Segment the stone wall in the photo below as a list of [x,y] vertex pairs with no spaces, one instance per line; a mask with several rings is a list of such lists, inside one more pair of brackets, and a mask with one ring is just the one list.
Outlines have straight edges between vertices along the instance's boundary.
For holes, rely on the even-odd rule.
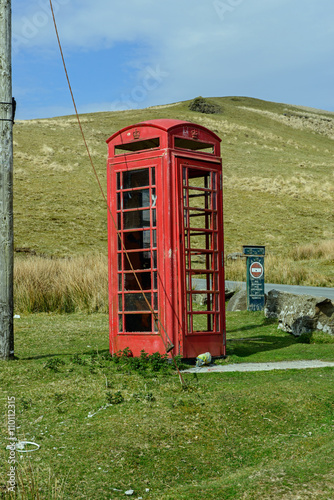
[[266,317],[271,318],[277,318],[279,322],[279,328],[296,336],[299,336],[305,333],[309,333],[316,330],[320,330],[329,334],[334,335],[334,304],[330,299],[323,297],[315,297],[308,295],[299,295],[286,292],[280,292],[276,290],[272,290],[268,293],[264,312]]

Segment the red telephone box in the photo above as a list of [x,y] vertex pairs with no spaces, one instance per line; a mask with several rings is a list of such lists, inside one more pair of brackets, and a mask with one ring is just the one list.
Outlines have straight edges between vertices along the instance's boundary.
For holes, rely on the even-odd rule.
[[107,176],[109,213],[108,218],[110,331],[110,348],[111,354],[128,347],[135,357],[143,350],[150,354],[158,351],[162,354],[170,351],[185,358],[193,358],[207,350],[214,356],[224,356],[226,343],[223,250],[222,166],[220,154],[220,138],[209,130],[199,125],[179,120],[157,119],[128,126],[108,138],[108,172]]

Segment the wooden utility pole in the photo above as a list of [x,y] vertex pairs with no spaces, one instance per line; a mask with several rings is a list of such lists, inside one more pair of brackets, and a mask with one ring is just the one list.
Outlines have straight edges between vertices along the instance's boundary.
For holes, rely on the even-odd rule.
[[13,112],[12,89],[11,52],[11,0],[0,0],[0,359],[9,359],[14,356],[13,309]]

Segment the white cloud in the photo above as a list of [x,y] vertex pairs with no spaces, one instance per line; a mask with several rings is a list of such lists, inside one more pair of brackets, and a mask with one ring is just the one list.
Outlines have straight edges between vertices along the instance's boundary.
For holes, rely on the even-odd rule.
[[[189,98],[199,94],[210,95],[236,94],[238,89],[248,96],[247,85],[258,89],[259,96],[264,85],[280,75],[286,80],[292,72],[303,82],[303,73],[309,71],[320,60],[324,65],[331,64],[334,38],[334,29],[332,23],[334,8],[333,0],[293,0],[271,0],[267,2],[259,0],[143,0],[53,0],[61,39],[66,53],[74,54],[78,51],[96,52],[112,47],[122,53],[124,42],[131,42],[139,49],[124,61],[130,75],[124,89],[125,97],[117,96],[116,101],[129,100],[138,107]],[[44,58],[51,57],[58,50],[50,13],[48,9],[49,0],[40,0],[29,2],[17,0],[14,15],[14,50],[27,49],[40,52]],[[147,68],[158,68],[167,75],[158,84],[144,95]],[[106,64],[105,72],[111,71]]]

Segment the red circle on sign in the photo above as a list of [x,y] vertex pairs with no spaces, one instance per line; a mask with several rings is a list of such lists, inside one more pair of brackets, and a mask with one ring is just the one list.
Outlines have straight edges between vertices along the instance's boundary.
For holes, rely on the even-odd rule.
[[262,277],[263,273],[263,267],[261,263],[257,262],[253,262],[250,267],[250,273],[253,278],[258,278]]

